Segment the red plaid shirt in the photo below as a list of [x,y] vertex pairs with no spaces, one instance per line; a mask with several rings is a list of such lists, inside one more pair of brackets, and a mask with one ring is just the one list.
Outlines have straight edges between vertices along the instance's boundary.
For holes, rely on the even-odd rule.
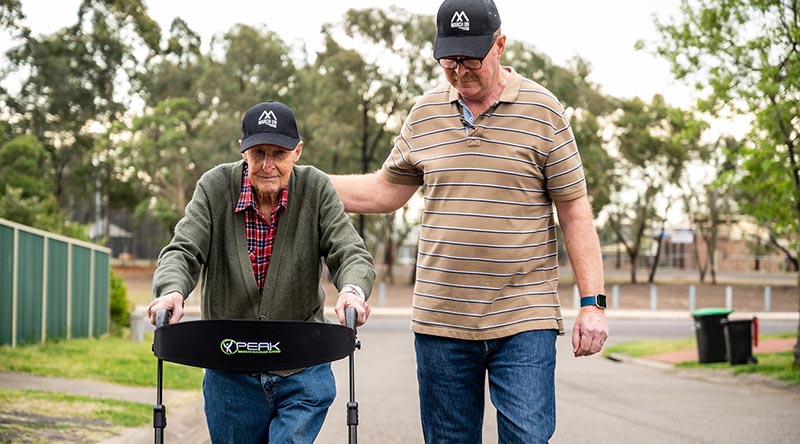
[[244,212],[247,245],[254,274],[259,289],[263,289],[267,272],[271,258],[279,218],[286,210],[288,199],[288,188],[283,188],[279,193],[279,201],[277,206],[272,212],[267,219],[256,204],[255,193],[248,174],[248,167],[245,162],[243,170],[242,187],[239,200],[234,212]]

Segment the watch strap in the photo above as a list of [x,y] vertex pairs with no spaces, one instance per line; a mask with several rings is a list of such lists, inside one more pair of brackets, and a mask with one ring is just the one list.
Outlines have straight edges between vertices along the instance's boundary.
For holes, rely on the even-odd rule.
[[580,307],[591,306],[597,306],[598,308],[605,309],[607,308],[607,303],[605,294],[596,294],[598,295],[586,296],[580,298]]

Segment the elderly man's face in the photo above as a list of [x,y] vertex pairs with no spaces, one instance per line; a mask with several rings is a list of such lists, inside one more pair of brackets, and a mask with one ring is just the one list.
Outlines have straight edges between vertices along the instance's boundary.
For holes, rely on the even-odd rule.
[[501,67],[500,60],[505,48],[506,36],[501,34],[496,38],[494,43],[487,54],[482,61],[482,65],[480,69],[474,70],[467,69],[461,63],[452,69],[443,68],[446,77],[450,84],[457,89],[463,98],[473,101],[479,101],[495,87],[498,81],[499,73]]
[[302,150],[302,140],[293,151],[274,145],[257,145],[242,153],[243,158],[248,165],[248,171],[249,177],[261,201],[265,198],[269,200],[274,200],[281,189],[287,186],[291,175],[293,165],[299,160]]

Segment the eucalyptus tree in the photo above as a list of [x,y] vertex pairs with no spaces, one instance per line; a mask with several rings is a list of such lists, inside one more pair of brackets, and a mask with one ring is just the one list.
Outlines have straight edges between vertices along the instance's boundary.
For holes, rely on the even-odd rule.
[[608,206],[609,222],[617,237],[617,241],[625,248],[631,263],[631,282],[635,284],[638,261],[645,239],[645,234],[655,220],[666,217],[658,212],[659,198],[664,198],[664,190],[680,181],[687,159],[699,153],[701,148],[700,137],[707,125],[689,112],[669,106],[660,95],[656,95],[649,104],[638,98],[620,101],[620,115],[615,119],[617,150],[615,161],[614,174],[610,183],[614,202]]
[[[732,160],[736,167],[728,176],[729,183],[749,198],[740,202],[742,210],[763,224],[768,224],[775,235],[785,240],[796,259],[800,252],[800,113],[800,0],[708,0],[693,2],[683,0],[681,7],[681,16],[656,24],[662,39],[653,44],[657,53],[669,61],[675,76],[695,85],[701,96],[699,104],[704,110],[716,115],[742,114],[753,117],[752,129],[746,138],[744,147],[736,152]],[[800,324],[798,324],[798,341],[794,349],[794,367],[800,367]]]
[[[305,73],[300,104],[304,121],[313,129],[310,133],[312,160],[331,173],[365,173],[379,169],[392,147],[392,141],[399,133],[400,126],[417,97],[440,81],[438,64],[432,57],[432,47],[435,34],[435,22],[432,16],[414,14],[396,7],[385,9],[375,8],[347,11],[341,21],[324,25],[322,30],[325,46]],[[383,216],[358,216],[360,233],[364,236],[373,251],[382,250],[384,264],[393,264],[393,253],[410,231],[407,227],[395,227],[396,223],[410,224],[392,214]],[[391,275],[391,266],[387,266],[386,274]]]
[[54,193],[62,207],[75,209],[83,205],[89,192],[94,191],[95,182],[86,178],[92,176],[91,158],[94,152],[96,136],[112,123],[124,118],[129,107],[129,89],[135,72],[141,68],[141,59],[136,54],[135,47],[153,48],[157,46],[160,35],[160,28],[148,15],[142,0],[121,0],[115,1],[83,0],[79,5],[77,23],[44,36],[24,35],[20,44],[7,52],[10,65],[6,75],[20,80],[19,91],[6,90],[2,99],[8,106],[17,131],[30,133],[40,140],[47,151],[54,178]]
[[203,123],[199,122],[194,103],[187,98],[163,99],[156,107],[146,110],[144,114],[134,120],[131,140],[120,142],[121,148],[120,153],[126,160],[126,164],[118,172],[120,180],[137,184],[142,194],[149,196],[138,206],[137,211],[150,213],[171,232],[178,221],[183,215],[184,210],[194,191],[196,182],[205,170],[200,167],[205,161],[206,153],[195,149],[196,141],[201,135]]
[[147,59],[148,69],[137,74],[138,94],[143,100],[146,107],[153,107],[163,100],[185,97],[194,101],[201,105],[208,105],[207,100],[199,91],[199,83],[204,76],[207,66],[206,57],[201,50],[202,41],[200,35],[190,28],[184,20],[178,17],[172,21],[164,43],[157,51],[151,53]]
[[726,175],[733,167],[726,159],[727,153],[737,148],[740,142],[731,136],[722,136],[716,142],[703,145],[689,173],[688,167],[680,182],[681,198],[685,212],[694,233],[694,253],[699,275],[699,282],[704,282],[707,275],[710,275],[712,284],[716,284],[716,253],[720,229],[725,214],[731,215],[735,211],[734,196],[727,185],[718,179]]
[[369,172],[379,167],[391,149],[391,141],[399,132],[399,127],[417,96],[435,84],[438,74],[436,61],[430,57],[435,29],[432,17],[414,14],[396,7],[385,9],[375,8],[347,11],[340,22],[325,24],[322,29],[324,47],[305,71],[303,86],[299,92],[303,98],[298,105],[303,111],[304,119],[314,128],[310,136],[323,144],[326,153],[318,159],[333,173],[357,173]]
[[230,160],[233,152],[223,155],[224,149],[209,144],[204,137],[215,114],[214,106],[202,91],[200,84],[208,75],[208,58],[201,50],[202,39],[182,18],[174,18],[163,46],[148,56],[149,69],[137,75],[138,93],[144,103],[144,110],[135,117],[131,125],[119,125],[117,132],[129,135],[119,142],[120,151],[116,159],[115,171],[117,182],[129,185],[139,199],[133,206],[138,216],[148,215],[154,217],[163,227],[171,232],[180,218],[201,174],[216,163]]

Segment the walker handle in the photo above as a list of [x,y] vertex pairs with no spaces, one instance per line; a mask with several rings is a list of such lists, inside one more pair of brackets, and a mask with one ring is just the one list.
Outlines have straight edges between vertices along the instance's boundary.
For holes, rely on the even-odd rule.
[[171,311],[165,309],[161,309],[157,311],[155,327],[158,328],[168,324],[171,317]]
[[356,329],[357,313],[355,308],[351,306],[347,306],[345,310],[345,314],[346,326],[354,330],[355,331]]

